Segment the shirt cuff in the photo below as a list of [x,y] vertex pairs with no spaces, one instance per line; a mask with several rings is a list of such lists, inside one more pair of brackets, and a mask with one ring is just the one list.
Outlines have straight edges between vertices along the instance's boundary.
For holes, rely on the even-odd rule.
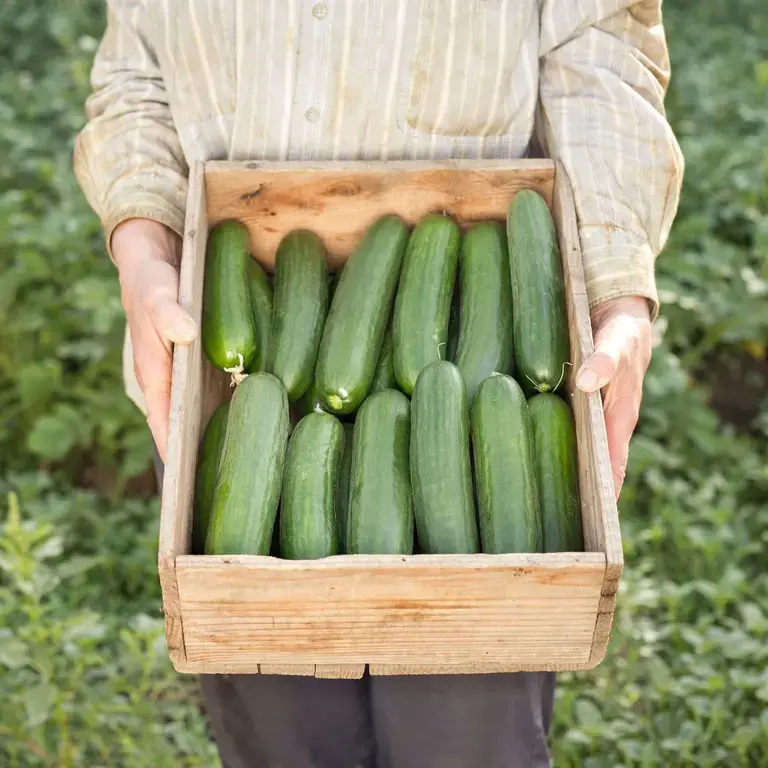
[[652,322],[659,315],[659,302],[655,278],[655,258],[650,245],[617,244],[590,249],[582,249],[582,259],[584,268],[586,287],[590,311],[600,304],[613,299],[631,296],[641,296],[648,300]]
[[185,212],[173,206],[158,204],[152,201],[138,201],[134,204],[128,204],[115,209],[103,217],[102,224],[105,235],[107,252],[114,264],[114,257],[111,246],[111,240],[115,229],[123,222],[135,218],[143,218],[155,221],[166,226],[178,235],[183,238]]

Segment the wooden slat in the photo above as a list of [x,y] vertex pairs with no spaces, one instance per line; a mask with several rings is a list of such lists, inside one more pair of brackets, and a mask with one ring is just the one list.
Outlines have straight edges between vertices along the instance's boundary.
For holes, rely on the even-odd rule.
[[351,664],[327,665],[317,664],[315,671],[315,677],[329,679],[359,679],[363,677],[366,666],[365,664]]
[[315,672],[315,664],[259,664],[259,673],[267,675],[305,676],[314,676]]
[[183,615],[187,659],[190,664],[205,661],[212,670],[220,663],[258,664],[263,672],[269,665],[306,664],[481,665],[486,659],[497,664],[575,666],[588,662],[605,566],[602,553],[539,555],[407,556],[340,556],[317,561],[286,561],[265,557],[179,557],[176,564]]
[[[185,658],[182,620],[175,569],[175,556],[189,552],[192,515],[191,508],[200,424],[201,360],[200,335],[191,345],[174,347],[168,441],[162,493],[162,507],[159,537],[159,574],[163,597],[167,645],[174,665],[183,665]],[[179,302],[199,325],[201,317],[204,258],[208,226],[205,206],[204,165],[198,162],[192,169],[190,175],[179,287]]]
[[556,177],[553,211],[558,230],[561,254],[563,259],[573,366],[569,378],[569,388],[577,428],[582,517],[586,550],[606,552],[606,571],[596,624],[591,661],[593,666],[602,661],[609,639],[616,593],[623,565],[623,554],[618,513],[613,486],[602,402],[600,393],[585,394],[574,387],[575,374],[594,349],[588,301],[584,279],[576,214],[571,187],[565,169],[558,163]]
[[297,163],[263,162],[232,163],[214,162],[206,164],[207,203],[211,226],[223,219],[240,219],[250,228],[252,252],[262,264],[271,268],[278,243],[287,232],[301,228],[312,229],[324,239],[332,265],[338,265],[350,254],[370,224],[384,214],[396,213],[412,225],[429,212],[445,212],[455,216],[462,225],[489,218],[504,219],[510,201],[521,188],[538,190],[551,204],[554,184],[554,164],[548,160],[502,160],[492,161],[448,160],[442,161]]

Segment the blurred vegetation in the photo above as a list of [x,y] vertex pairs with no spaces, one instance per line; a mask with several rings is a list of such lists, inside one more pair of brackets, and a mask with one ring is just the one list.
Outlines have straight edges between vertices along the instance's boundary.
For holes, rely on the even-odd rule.
[[[158,504],[153,495],[150,442],[142,418],[121,394],[120,361],[123,322],[114,270],[105,255],[98,223],[81,196],[71,172],[72,137],[82,122],[90,63],[103,27],[104,0],[71,0],[66,4],[5,0],[0,10],[0,282],[0,489],[5,521],[0,540],[0,764],[10,766],[141,766],[218,764],[199,709],[196,682],[174,674],[165,651],[156,567]],[[762,0],[721,3],[668,0],[665,7],[674,71],[668,107],[688,163],[681,213],[659,267],[663,334],[648,375],[641,423],[633,443],[629,479],[620,503],[626,562],[609,656],[593,673],[560,675],[553,749],[557,766],[768,766],[768,440],[768,361],[768,17]]]

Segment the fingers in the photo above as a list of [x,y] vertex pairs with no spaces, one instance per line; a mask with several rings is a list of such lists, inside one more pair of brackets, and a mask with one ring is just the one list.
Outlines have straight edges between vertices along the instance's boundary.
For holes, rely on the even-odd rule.
[[158,339],[155,345],[144,345],[136,353],[136,367],[140,374],[140,380],[145,399],[147,421],[158,449],[161,459],[165,462],[169,417],[171,382],[171,357],[169,353]]
[[617,500],[625,478],[630,440],[637,423],[642,392],[643,379],[651,355],[651,329],[647,303],[643,300],[620,300],[605,305],[593,314],[595,329],[595,349],[579,370],[575,386],[588,393],[603,390],[603,403],[609,454],[615,493]]
[[147,421],[162,460],[165,461],[169,418],[172,360],[170,348],[145,315],[136,322],[130,324],[134,358],[134,369],[140,386],[144,394]]
[[621,377],[607,386],[604,398],[604,406],[606,431],[615,495],[618,500],[626,473],[630,440],[638,420],[641,392],[630,377]]
[[579,389],[586,392],[593,392],[605,387],[614,376],[621,362],[633,344],[637,335],[636,322],[632,317],[620,316],[608,321],[598,329],[595,341],[595,349],[593,353],[582,366],[577,375],[576,384]]

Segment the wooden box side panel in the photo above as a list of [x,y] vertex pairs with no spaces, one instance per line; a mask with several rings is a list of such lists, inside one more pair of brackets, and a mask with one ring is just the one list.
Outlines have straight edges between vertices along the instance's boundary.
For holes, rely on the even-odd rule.
[[496,668],[577,668],[588,663],[605,569],[602,553],[550,555],[388,556],[339,556],[320,561],[291,562],[265,557],[178,557],[177,568],[187,662],[191,669],[200,664],[210,670],[237,667],[275,671],[288,665],[307,674],[310,666],[340,666],[349,670],[367,663],[380,674],[406,666],[480,670],[487,662]]
[[[173,358],[168,441],[163,483],[159,546],[159,568],[166,627],[166,639],[172,661],[178,666],[185,662],[181,607],[179,601],[175,567],[176,555],[188,553],[191,534],[193,488],[198,451],[187,447],[197,446],[200,433],[201,397],[203,377],[201,342],[199,335],[189,346],[176,345]],[[204,165],[197,162],[190,171],[185,227],[179,283],[179,303],[192,317],[200,328],[205,255],[208,226],[205,204]]]
[[596,625],[590,666],[594,666],[602,660],[608,643],[618,585],[623,565],[623,556],[618,511],[613,488],[601,393],[584,394],[574,386],[575,373],[594,348],[575,208],[571,187],[565,169],[558,163],[556,174],[553,212],[557,225],[561,254],[564,266],[572,366],[568,383],[578,436],[579,467],[582,516],[586,550],[606,553],[606,571]]
[[519,189],[535,189],[551,204],[554,184],[554,164],[549,160],[506,160],[494,161],[449,160],[445,161],[284,163],[274,162],[223,163],[213,162],[206,164],[207,206],[211,227],[223,219],[235,218],[243,221],[250,229],[252,253],[268,268],[272,267],[277,246],[284,235],[293,229],[308,228],[323,237],[332,266],[337,266],[349,256],[368,227],[383,214],[397,214],[412,225],[430,212],[443,212],[453,215],[463,226],[487,218],[505,219],[509,203]]

